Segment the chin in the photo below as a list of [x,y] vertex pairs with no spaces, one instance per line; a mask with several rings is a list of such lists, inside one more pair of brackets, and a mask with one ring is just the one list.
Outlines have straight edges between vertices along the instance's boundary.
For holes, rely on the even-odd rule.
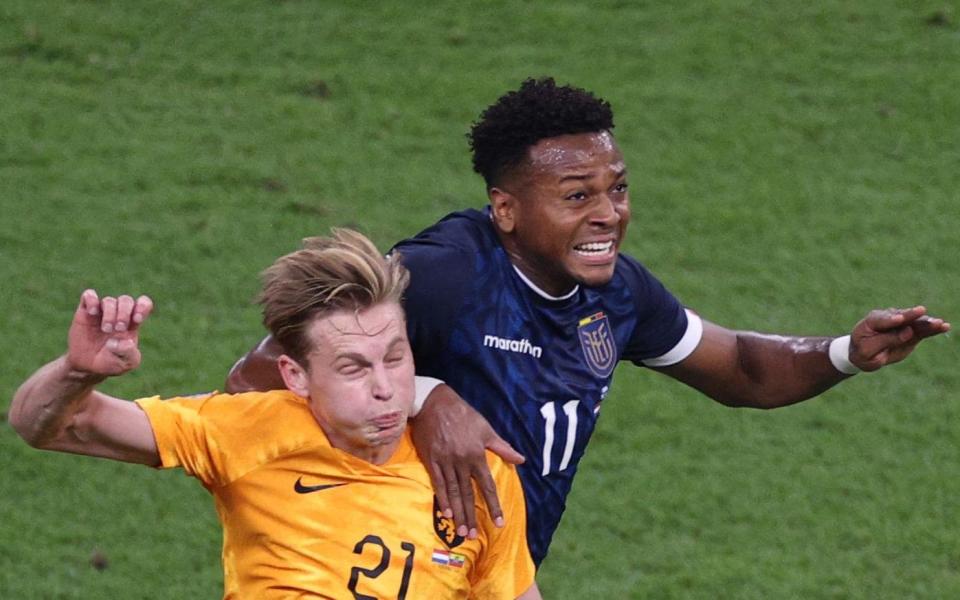
[[605,285],[613,278],[614,272],[613,265],[609,269],[599,270],[593,270],[592,272],[584,274],[577,278],[577,281],[582,285],[586,287],[597,287]]

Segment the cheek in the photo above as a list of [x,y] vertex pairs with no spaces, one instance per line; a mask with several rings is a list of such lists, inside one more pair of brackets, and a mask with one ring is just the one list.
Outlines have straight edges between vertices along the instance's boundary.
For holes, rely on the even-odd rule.
[[617,207],[616,211],[620,217],[622,226],[626,226],[629,222],[631,218],[631,212],[629,202],[625,201],[622,205]]
[[364,388],[362,383],[358,381],[349,381],[347,382],[329,382],[324,387],[323,400],[323,411],[329,420],[346,424],[357,420],[362,417],[364,405]]

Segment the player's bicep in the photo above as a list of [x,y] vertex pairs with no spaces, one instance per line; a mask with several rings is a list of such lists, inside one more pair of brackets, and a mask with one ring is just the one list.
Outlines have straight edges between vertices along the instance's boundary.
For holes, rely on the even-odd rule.
[[684,359],[674,364],[654,368],[722,402],[731,390],[738,388],[744,375],[740,362],[737,332],[725,328],[703,319],[701,339],[692,352]]
[[160,465],[160,459],[153,431],[146,413],[135,403],[94,391],[89,398],[84,409],[75,415],[63,435],[52,445],[50,449],[152,466]]

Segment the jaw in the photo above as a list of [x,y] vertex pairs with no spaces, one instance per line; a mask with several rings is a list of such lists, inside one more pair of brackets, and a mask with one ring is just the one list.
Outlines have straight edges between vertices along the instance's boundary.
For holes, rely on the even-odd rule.
[[607,283],[613,276],[618,254],[618,246],[615,242],[607,244],[591,244],[586,247],[576,246],[568,253],[566,269],[575,281],[589,287],[594,287]]

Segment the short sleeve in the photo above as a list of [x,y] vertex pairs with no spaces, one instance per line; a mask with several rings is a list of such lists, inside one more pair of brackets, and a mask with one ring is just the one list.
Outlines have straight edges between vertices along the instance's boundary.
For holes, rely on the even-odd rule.
[[[679,345],[683,342],[683,348],[692,351],[699,342],[699,336],[691,327],[695,329],[699,322],[691,323],[688,312],[678,299],[652,274],[635,259],[622,255],[619,273],[631,295],[636,323],[621,358],[641,365],[658,366],[669,363],[657,363],[658,359],[676,354]],[[688,348],[692,341],[693,346]]]
[[[516,598],[533,585],[536,570],[528,548],[526,536],[526,507],[522,487],[515,467],[506,463],[488,451],[488,461],[493,473],[506,522],[504,528],[496,528],[483,507],[488,537],[484,552],[471,576],[472,585],[470,598],[477,600],[498,600],[506,598]],[[482,497],[477,489],[476,498]]]
[[162,400],[157,396],[135,400],[137,404],[143,409],[151,423],[161,460],[161,468],[183,467],[184,471],[200,480],[206,485],[216,485],[220,483],[223,468],[221,452],[215,436],[211,433],[210,420],[201,414],[204,407],[215,395]]

